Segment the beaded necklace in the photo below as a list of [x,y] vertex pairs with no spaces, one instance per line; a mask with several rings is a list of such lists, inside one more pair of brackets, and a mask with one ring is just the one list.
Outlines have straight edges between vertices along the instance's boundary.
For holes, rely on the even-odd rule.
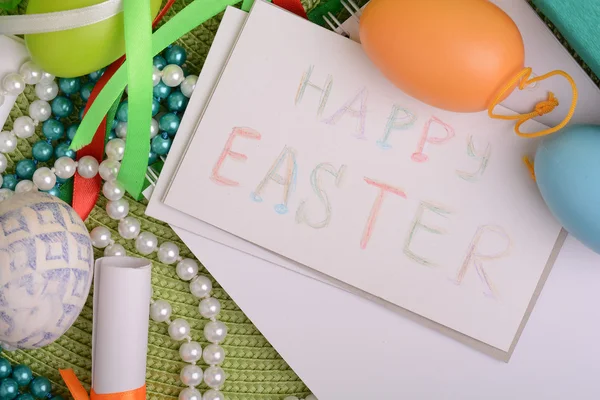
[[0,357],[0,399],[5,400],[10,400],[14,399],[19,400],[47,399],[52,400],[65,400],[62,396],[51,394],[52,386],[50,380],[42,376],[34,377],[31,369],[27,366],[22,364],[18,365],[12,365],[8,359]]
[[[69,97],[79,92],[83,101],[87,101],[95,83],[105,71],[101,70],[89,75],[86,83],[80,78],[59,79],[58,86],[53,78],[29,61],[19,70],[24,82],[36,84],[36,93],[40,99],[33,102],[29,108],[30,115],[16,118],[12,132],[0,132],[0,173],[5,172],[8,162],[3,153],[10,153],[16,148],[17,138],[28,139],[34,134],[36,126],[42,121],[42,132],[45,138],[33,144],[33,160],[18,161],[15,174],[0,175],[0,202],[16,192],[41,190],[57,196],[61,185],[77,173],[84,178],[92,179],[99,173],[104,182],[101,193],[107,198],[106,211],[108,216],[118,221],[118,233],[124,239],[135,240],[135,248],[140,255],[148,256],[155,252],[160,262],[169,265],[176,264],[176,273],[181,280],[189,282],[190,292],[199,300],[198,311],[201,316],[210,320],[204,327],[204,337],[210,344],[203,349],[197,341],[192,340],[189,322],[181,318],[171,320],[172,306],[163,299],[151,300],[149,317],[156,322],[168,324],[168,333],[173,340],[182,342],[179,352],[181,359],[188,364],[181,370],[180,379],[186,387],[179,395],[179,400],[225,400],[221,389],[227,377],[221,366],[226,355],[221,345],[227,334],[227,326],[217,319],[221,309],[220,301],[212,296],[212,283],[208,277],[199,273],[199,264],[193,259],[180,257],[180,248],[173,242],[158,243],[158,238],[153,233],[141,230],[141,222],[136,218],[129,215],[129,203],[125,197],[125,188],[117,179],[125,148],[127,133],[128,101],[124,100],[119,104],[105,148],[106,159],[99,163],[93,156],[84,156],[75,162],[76,154],[68,148],[79,124],[70,125],[66,130],[60,119],[68,117],[73,111],[73,104]],[[148,165],[152,165],[167,155],[181,120],[180,116],[184,111],[198,79],[195,75],[186,75],[181,67],[186,59],[185,50],[173,44],[153,59],[153,95],[152,120],[149,135],[151,142]],[[125,248],[113,240],[111,231],[99,225],[90,232],[93,246],[103,250],[104,256],[126,256]],[[14,95],[18,87],[21,93],[25,87],[11,73],[6,85]],[[210,389],[202,395],[197,388],[203,381]],[[50,161],[54,156],[55,160],[52,167],[37,165]],[[208,366],[204,371],[196,363],[202,359]],[[166,101],[167,112],[161,113],[161,101]],[[317,400],[311,394],[305,400]],[[293,395],[285,400],[298,400]],[[58,97],[59,89],[64,95]],[[29,76],[38,76],[37,81]],[[2,391],[0,383],[0,400]]]

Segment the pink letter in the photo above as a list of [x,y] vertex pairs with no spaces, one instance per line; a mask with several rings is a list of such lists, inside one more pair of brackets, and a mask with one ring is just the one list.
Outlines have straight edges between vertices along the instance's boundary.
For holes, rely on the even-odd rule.
[[220,156],[212,170],[211,178],[216,184],[230,186],[238,186],[240,183],[219,175],[219,171],[227,156],[229,156],[235,160],[241,161],[245,161],[248,157],[244,154],[232,151],[231,149],[235,136],[247,137],[247,138],[260,140],[261,136],[260,133],[253,129],[244,127],[234,127],[230,135]]
[[370,239],[373,230],[386,193],[387,192],[400,196],[406,199],[406,194],[402,190],[383,183],[380,183],[369,178],[363,178],[367,184],[375,186],[380,189],[378,196],[375,201],[373,205],[366,225],[363,233],[360,245],[362,249],[365,249]]
[[[453,128],[436,117],[432,116],[426,123],[423,130],[420,140],[418,144],[416,152],[412,156],[412,160],[416,162],[424,162],[428,160],[428,156],[423,153],[424,148],[426,143],[437,144],[442,144],[448,141],[454,137],[455,133]],[[441,138],[437,137],[429,137],[429,133],[431,126],[434,122],[440,125],[444,128],[446,132],[446,136]]]
[[[350,100],[335,113],[330,117],[322,121],[328,124],[336,124],[346,113],[350,113],[351,117],[358,118],[356,131],[356,137],[360,139],[365,139],[365,127],[366,119],[368,90],[364,87],[354,98]],[[357,102],[360,102],[359,110],[352,108],[352,105]]]
[[[460,285],[471,265],[474,266],[479,278],[484,286],[484,294],[495,298],[496,292],[483,267],[483,261],[501,258],[508,254],[510,247],[510,238],[502,227],[490,225],[485,225],[478,228],[468,248],[466,257],[457,275],[456,283]],[[501,238],[506,242],[505,248],[501,251],[495,253],[489,254],[482,253],[477,250],[482,238],[487,233],[495,234]]]

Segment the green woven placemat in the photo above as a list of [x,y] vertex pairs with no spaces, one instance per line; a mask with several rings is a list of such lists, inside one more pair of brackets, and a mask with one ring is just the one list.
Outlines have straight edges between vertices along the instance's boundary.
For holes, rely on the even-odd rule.
[[[227,354],[223,367],[228,376],[223,390],[229,400],[280,400],[289,395],[296,395],[303,398],[310,393],[303,383],[214,279],[214,296],[220,300],[222,307],[220,319],[227,324],[229,332],[223,346]],[[66,388],[58,373],[58,368],[73,368],[80,379],[89,386],[91,374],[92,294],[91,292],[83,311],[71,329],[54,343],[42,349],[4,353],[13,363],[24,363],[30,366],[35,373],[49,378],[57,392],[66,396]],[[179,374],[184,364],[180,359],[178,351],[179,343],[169,339],[166,324],[158,324],[150,321],[147,372],[148,399],[174,399],[184,387],[180,381]],[[188,284],[177,278],[174,266],[163,265],[154,257],[149,257],[153,264],[152,281],[155,298],[164,298],[172,304],[174,317],[184,317],[191,325],[193,339],[199,341],[204,347],[203,328],[207,321],[198,314],[198,299],[191,295]],[[191,73],[199,73],[221,20],[222,14],[198,27],[178,42],[186,49],[188,56],[187,67]],[[182,257],[195,257],[167,225],[144,216],[145,206],[143,202],[137,203],[129,197],[131,208],[130,213],[140,219],[143,229],[155,233],[160,242],[169,241],[177,243],[182,250]],[[117,223],[109,218],[104,209],[106,202],[102,197],[86,221],[89,230],[97,226],[109,227],[117,241],[125,247],[130,255],[139,257],[131,241],[121,240],[117,232]],[[28,87],[25,93],[20,96],[5,125],[5,129],[11,129],[14,119],[27,114],[29,103],[35,100],[33,87]],[[9,171],[13,171],[15,162],[25,157],[31,157],[31,145],[42,138],[39,125],[36,134],[27,141],[20,141],[16,152],[10,155]],[[165,18],[171,17],[191,2],[190,0],[178,0]],[[23,1],[17,10],[7,14],[24,13],[27,1]],[[103,256],[101,251],[95,251],[96,258]],[[199,389],[206,390],[204,383]]]

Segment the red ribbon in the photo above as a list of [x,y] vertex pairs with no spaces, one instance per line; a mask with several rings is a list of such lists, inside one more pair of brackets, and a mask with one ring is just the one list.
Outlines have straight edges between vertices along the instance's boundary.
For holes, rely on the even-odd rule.
[[306,12],[303,7],[300,0],[273,0],[274,4],[287,10],[303,18],[308,19]]
[[[86,220],[98,199],[101,186],[101,178],[98,173],[94,178],[90,179],[82,178],[77,172],[74,178],[74,182],[72,206],[82,220]],[[100,163],[103,157],[107,124],[106,116],[102,121],[97,130],[91,143],[77,152],[77,160],[85,156],[93,156]],[[93,89],[84,110],[84,116],[100,92],[111,78],[125,61],[125,56],[122,56],[108,67]],[[155,18],[153,24],[154,29],[156,26],[175,2],[177,0],[169,0]]]

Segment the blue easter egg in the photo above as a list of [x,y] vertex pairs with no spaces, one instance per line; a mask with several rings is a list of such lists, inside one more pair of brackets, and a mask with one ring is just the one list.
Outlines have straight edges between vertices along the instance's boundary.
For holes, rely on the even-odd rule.
[[550,210],[565,229],[584,244],[600,254],[600,126],[590,125],[571,125],[557,133],[546,137],[542,140],[537,150],[535,160],[535,170],[538,186],[543,197]]

